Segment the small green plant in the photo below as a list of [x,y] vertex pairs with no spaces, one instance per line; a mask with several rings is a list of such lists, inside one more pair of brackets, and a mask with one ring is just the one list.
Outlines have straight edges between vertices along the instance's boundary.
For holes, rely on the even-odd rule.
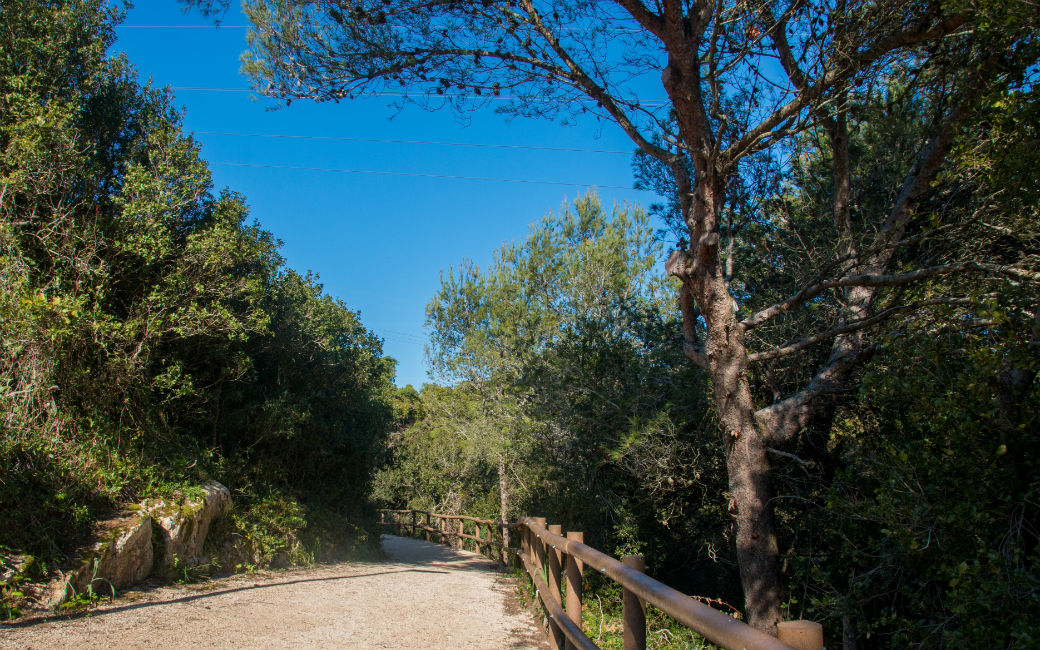
[[192,565],[188,565],[178,556],[174,554],[170,570],[170,577],[176,582],[180,584],[185,584],[197,582],[201,580],[206,576],[211,574],[216,567],[211,563],[204,563]]
[[[582,630],[601,650],[622,650],[623,644],[622,589],[617,583],[592,579],[584,584],[582,599]],[[716,646],[709,643],[702,637],[656,607],[649,604],[646,608],[646,622],[647,626],[646,647],[651,650],[717,650]],[[527,574],[518,568],[512,572],[518,586],[518,597],[523,605],[539,613],[543,612],[540,600]],[[543,619],[543,628],[548,623]]]
[[20,574],[16,574],[0,582],[0,616],[5,620],[10,620],[16,618],[22,614],[21,606],[24,601],[25,595],[20,588],[21,583],[28,581],[26,577]]
[[72,585],[68,585],[68,589],[72,590],[72,596],[61,605],[62,610],[71,610],[96,606],[105,596],[95,590],[94,583],[102,583],[107,586],[109,599],[114,601],[115,593],[115,589],[110,581],[102,577],[98,577],[99,561],[95,557],[92,563],[92,572],[91,579],[84,592],[77,593],[75,589]]

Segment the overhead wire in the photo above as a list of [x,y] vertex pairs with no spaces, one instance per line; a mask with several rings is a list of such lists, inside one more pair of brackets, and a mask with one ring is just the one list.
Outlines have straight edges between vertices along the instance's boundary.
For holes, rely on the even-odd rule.
[[562,152],[633,155],[633,151],[560,147],[536,145],[524,145],[489,143],[476,143],[445,141],[434,141],[376,138],[368,138],[337,136],[319,136],[284,134],[247,133],[215,131],[192,131],[197,135],[207,135],[260,138],[312,140],[391,144],[424,145],[449,146],[481,148],[495,148],[517,150],[528,150]]
[[[631,151],[544,146],[538,145],[516,145],[493,143],[473,143],[446,141],[431,141],[379,138],[364,138],[340,136],[313,136],[286,134],[271,134],[216,131],[195,131],[195,135],[211,135],[237,137],[313,140],[390,144],[424,145],[542,151],[620,155],[632,155]],[[262,168],[290,170],[442,179],[581,187],[596,187],[606,189],[633,190],[632,187],[591,183],[442,174],[377,170],[355,169],[249,163],[211,162],[212,166]],[[171,90],[194,92],[223,92],[240,93],[255,92],[254,89],[237,87],[171,86]],[[125,28],[213,28],[208,25],[121,25]],[[454,94],[444,98],[511,99],[511,97],[473,96]],[[406,93],[390,92],[378,92],[373,96],[406,97]],[[221,25],[230,28],[245,28],[249,25]],[[662,101],[648,101],[645,105],[666,104]]]
[[210,162],[212,166],[258,168],[357,174],[370,175],[397,176],[490,182],[506,182],[510,183],[581,187],[593,187],[607,189],[642,191],[649,191],[625,186],[559,181],[489,177],[393,171],[300,166],[251,163]]
[[[501,101],[520,100],[526,102],[536,102],[557,103],[562,100],[549,97],[520,97],[512,95],[484,95],[449,93],[431,95],[431,98],[448,99],[497,100]],[[241,87],[170,86],[170,90],[192,92],[212,92],[257,93],[256,89]],[[355,99],[370,97],[392,97],[407,98],[421,95],[425,97],[422,93],[415,94],[387,91],[380,91],[376,92],[366,92]],[[661,108],[670,105],[669,100],[645,100],[638,102],[640,106]],[[593,105],[596,101],[588,97],[575,97],[564,101]]]
[[[222,28],[235,29],[249,29],[255,27],[252,25],[230,25],[222,24],[194,25],[118,25],[116,29],[214,29],[218,30]],[[600,29],[596,31],[624,33],[640,33],[645,30],[634,28],[612,28]],[[560,31],[590,31],[590,28],[572,27],[562,27]],[[395,29],[404,29],[404,26],[395,26]]]

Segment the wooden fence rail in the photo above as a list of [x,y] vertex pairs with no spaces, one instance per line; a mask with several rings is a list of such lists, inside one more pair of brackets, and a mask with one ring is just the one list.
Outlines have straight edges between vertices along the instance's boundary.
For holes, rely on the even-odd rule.
[[[398,535],[407,534],[414,537],[422,536],[428,541],[437,541],[462,549],[466,548],[466,539],[475,542],[473,549],[505,565],[510,564],[509,551],[515,553],[515,549],[510,549],[508,543],[509,537],[506,532],[515,525],[505,522],[501,522],[462,515],[449,515],[409,509],[401,510],[381,509],[377,511],[382,525],[396,529]],[[493,556],[489,554],[492,548],[496,550]],[[439,524],[433,525],[433,519],[437,519]],[[471,535],[466,529],[473,530]]]
[[[495,549],[494,559],[504,564],[518,563],[528,574],[546,611],[549,641],[554,650],[598,650],[597,645],[583,633],[581,619],[582,575],[585,567],[596,571],[622,586],[623,646],[625,650],[646,650],[646,604],[650,603],[721,648],[728,650],[823,650],[822,626],[812,621],[786,621],[778,625],[779,638],[770,636],[646,575],[643,556],[627,556],[620,561],[584,544],[582,532],[568,531],[565,536],[560,525],[547,525],[545,518],[525,517],[513,523],[488,520],[460,515],[446,515],[414,510],[380,510],[380,522],[403,533],[406,528],[410,535],[439,536],[438,541],[464,546],[466,540],[475,540],[477,551],[483,553]],[[510,543],[509,530],[517,531],[517,548]],[[472,523],[473,536],[465,532],[465,522]],[[488,532],[486,538],[481,535],[482,526]],[[439,522],[436,527],[431,524],[435,517]]]

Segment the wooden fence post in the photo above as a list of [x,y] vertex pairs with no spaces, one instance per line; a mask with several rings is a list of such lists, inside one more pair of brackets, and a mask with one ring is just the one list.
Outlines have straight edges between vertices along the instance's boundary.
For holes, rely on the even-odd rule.
[[[566,612],[571,621],[575,623],[579,629],[582,629],[582,578],[583,562],[573,555],[565,554],[566,604]],[[568,540],[583,544],[583,532],[569,531],[566,536]],[[566,650],[576,650],[569,638],[566,642]]]
[[[532,559],[535,570],[544,576],[545,563],[546,557],[544,540],[540,538],[540,533],[530,530],[530,542],[533,547]],[[542,517],[531,517],[531,519],[539,528],[545,528],[546,524],[546,518]],[[552,621],[548,618],[551,633],[552,627]],[[550,641],[554,641],[554,636],[550,633]]]
[[[536,534],[532,531],[531,541],[534,547],[534,557],[536,565],[539,570],[543,570],[545,566],[545,545],[543,540]],[[546,524],[546,518],[542,517],[534,517],[532,518],[539,527],[545,528]]]
[[[529,533],[529,529],[526,524],[523,524],[519,532],[519,546],[521,555],[529,562],[531,558],[530,554]],[[523,563],[521,561],[521,568],[523,567]]]
[[[646,628],[645,603],[635,594],[624,588],[623,593],[623,650],[646,650]],[[641,555],[625,556],[622,561],[625,566],[641,573],[645,573],[645,558]]]
[[[550,591],[550,597],[562,606],[561,591],[561,552],[556,546],[546,543],[547,561],[547,584]],[[565,644],[565,636],[559,622],[550,617],[550,635],[552,647],[556,650],[562,650]],[[547,527],[549,532],[555,535],[562,535],[562,525],[551,525]]]
[[777,624],[778,639],[797,650],[824,650],[823,628],[820,623],[804,620],[783,621]]

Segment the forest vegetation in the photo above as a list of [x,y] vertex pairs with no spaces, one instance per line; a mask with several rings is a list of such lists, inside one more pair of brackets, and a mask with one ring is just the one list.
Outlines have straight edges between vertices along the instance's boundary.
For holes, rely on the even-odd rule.
[[[357,546],[371,539],[371,507],[410,507],[504,519],[533,514],[585,533],[587,542],[612,554],[644,553],[652,574],[689,593],[715,600],[766,632],[786,617],[818,620],[844,648],[1014,648],[1040,645],[1033,621],[1040,617],[1040,110],[1040,17],[1031,2],[974,0],[687,0],[417,2],[256,0],[245,7],[254,29],[247,68],[258,90],[278,99],[331,101],[402,86],[419,105],[467,112],[489,106],[521,116],[561,118],[588,111],[616,124],[633,139],[635,182],[665,198],[658,206],[605,206],[588,193],[534,224],[525,240],[504,245],[484,269],[468,262],[446,271],[427,309],[431,385],[392,389],[393,363],[351,311],[283,264],[272,236],[249,224],[242,196],[213,192],[194,143],[182,135],[168,94],[138,84],[127,61],[105,56],[119,14],[97,1],[21,2],[0,9],[3,39],[0,120],[3,151],[0,209],[2,463],[0,548],[55,562],[101,512],[143,495],[170,492],[213,476],[241,498],[234,525],[300,560],[320,556],[338,527]],[[667,100],[660,109],[641,99],[636,79],[659,74]],[[217,14],[226,1],[185,0]]]
[[[377,538],[367,497],[372,473],[391,420],[394,362],[382,354],[380,341],[344,303],[324,294],[316,278],[287,269],[271,234],[250,223],[244,198],[226,190],[216,194],[196,143],[182,132],[171,93],[140,84],[126,59],[107,55],[122,10],[94,1],[5,0],[0,12],[0,348],[0,558],[33,557],[32,579],[53,575],[73,549],[89,540],[94,521],[144,497],[167,497],[213,478],[231,488],[234,504],[230,533],[245,540],[258,563],[304,561],[346,551],[370,552]],[[17,587],[3,584],[5,597]]]
[[[769,633],[792,612],[825,620],[844,645],[1027,645],[1036,555],[1035,413],[1038,333],[1038,244],[1035,157],[1040,15],[1032,2],[975,0],[684,0],[413,2],[354,1],[302,5],[291,0],[257,0],[244,6],[254,29],[245,66],[257,90],[280,100],[339,101],[391,90],[424,108],[468,112],[490,108],[512,115],[561,119],[590,114],[619,127],[637,148],[637,182],[671,198],[656,209],[672,234],[666,272],[678,281],[672,341],[699,372],[671,380],[684,397],[650,407],[665,394],[648,378],[647,393],[633,393],[625,372],[607,393],[587,364],[615,359],[588,341],[653,364],[653,354],[634,353],[648,323],[625,309],[566,310],[568,297],[510,285],[528,272],[569,274],[535,234],[519,260],[510,250],[483,272],[463,266],[431,303],[432,359],[499,424],[490,444],[498,458],[500,512],[511,511],[508,424],[561,463],[581,454],[569,473],[579,494],[596,493],[611,529],[634,504],[613,494],[611,467],[625,467],[617,454],[601,453],[597,470],[581,472],[593,449],[617,449],[658,425],[666,432],[670,408],[707,408],[695,448],[714,472],[687,467],[667,477],[680,486],[709,477],[713,499],[685,512],[718,517],[667,545],[678,558],[702,549],[705,529],[723,531],[715,566],[735,568],[722,582],[742,588],[730,595],[754,626]],[[594,421],[620,411],[626,426],[594,427],[599,445],[582,438],[581,405]],[[1023,616],[988,627],[980,599]],[[440,436],[445,395],[438,393],[429,423]],[[619,286],[603,280],[596,298],[607,300]],[[567,509],[542,512],[572,527]],[[502,321],[500,326],[474,322],[474,312]],[[187,0],[213,12],[226,2]],[[516,299],[515,309],[483,308]],[[553,365],[568,352],[581,360]],[[554,493],[544,483],[531,494]]]

